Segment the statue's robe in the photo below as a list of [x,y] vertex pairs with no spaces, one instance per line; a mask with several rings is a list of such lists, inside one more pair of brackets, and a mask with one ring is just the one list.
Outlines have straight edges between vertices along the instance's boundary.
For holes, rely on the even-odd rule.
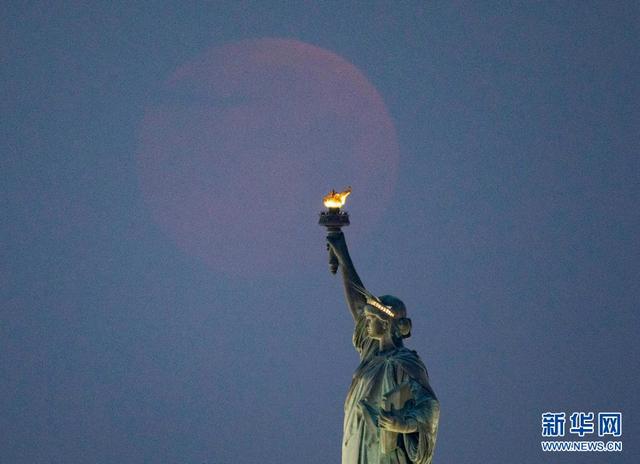
[[[345,411],[342,450],[342,464],[431,464],[436,439],[439,415],[439,403],[429,384],[427,370],[415,352],[402,347],[379,353],[378,342],[367,335],[364,314],[357,321],[352,342],[360,355],[361,362],[354,375],[345,404]],[[363,402],[377,408],[385,408],[389,403],[388,396],[401,388],[407,391],[401,408],[398,412],[402,417],[415,419],[418,425],[416,432],[405,434],[392,434],[377,427],[375,418],[371,419]],[[392,445],[388,445],[390,436]],[[386,442],[383,447],[381,440]]]

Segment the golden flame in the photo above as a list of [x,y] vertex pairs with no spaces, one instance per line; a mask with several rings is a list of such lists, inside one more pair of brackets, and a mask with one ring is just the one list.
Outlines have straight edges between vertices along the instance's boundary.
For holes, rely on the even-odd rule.
[[339,208],[343,207],[346,201],[346,197],[350,194],[352,190],[349,186],[345,191],[338,193],[333,190],[332,189],[330,193],[323,197],[323,202],[325,207],[330,208]]

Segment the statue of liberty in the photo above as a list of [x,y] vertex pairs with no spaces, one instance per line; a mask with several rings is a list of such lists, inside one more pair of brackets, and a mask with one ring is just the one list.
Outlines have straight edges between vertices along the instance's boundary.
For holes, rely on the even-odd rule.
[[353,344],[360,356],[360,363],[354,374],[344,406],[345,410],[342,447],[342,464],[431,464],[436,440],[439,416],[439,403],[433,390],[430,386],[426,367],[415,352],[404,347],[403,339],[409,337],[411,332],[411,323],[402,300],[389,295],[376,297],[366,290],[351,261],[343,232],[335,228],[330,230],[327,239],[334,272],[336,264],[341,269],[347,303],[354,320]]

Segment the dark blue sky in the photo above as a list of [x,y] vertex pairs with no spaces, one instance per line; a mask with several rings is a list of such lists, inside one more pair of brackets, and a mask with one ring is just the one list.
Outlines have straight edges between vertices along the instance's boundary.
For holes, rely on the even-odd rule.
[[[397,295],[406,303],[414,328],[408,344],[426,363],[443,411],[434,462],[638,463],[639,402],[640,140],[640,9],[636,2],[252,2],[112,4],[9,2],[0,14],[0,187],[2,194],[0,257],[0,457],[1,463],[339,463],[343,401],[358,359],[351,345],[351,324],[338,279],[328,274],[323,230],[316,224],[322,193],[354,181],[348,205],[352,222],[346,233],[357,268],[372,293]],[[540,450],[540,413],[548,411],[622,411],[624,453],[545,455]],[[325,50],[300,69],[292,65],[219,76],[222,65],[245,59],[247,48],[220,59],[219,48],[245,39],[280,38]],[[162,196],[183,172],[182,184],[201,188],[200,222],[184,217],[183,190],[165,195],[183,206],[174,210],[145,193],[145,175],[155,178],[155,194]],[[144,134],[154,110],[174,119],[155,128],[155,143],[178,161],[150,174],[144,156],[154,153]],[[222,181],[242,199],[230,206],[218,197]],[[266,202],[263,194],[281,189],[287,204]],[[233,89],[242,74],[242,93]]]

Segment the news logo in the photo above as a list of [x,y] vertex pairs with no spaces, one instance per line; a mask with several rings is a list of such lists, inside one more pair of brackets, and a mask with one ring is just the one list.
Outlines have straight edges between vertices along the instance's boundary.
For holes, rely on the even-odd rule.
[[[546,412],[541,414],[541,437],[552,438],[577,437],[581,439],[590,436],[595,436],[596,432],[598,437],[622,437],[622,412],[598,412],[597,416],[593,411],[574,411],[569,416],[564,412]],[[615,452],[622,451],[622,441],[584,440],[574,440],[541,441],[542,450],[546,452],[586,451],[605,452]]]

